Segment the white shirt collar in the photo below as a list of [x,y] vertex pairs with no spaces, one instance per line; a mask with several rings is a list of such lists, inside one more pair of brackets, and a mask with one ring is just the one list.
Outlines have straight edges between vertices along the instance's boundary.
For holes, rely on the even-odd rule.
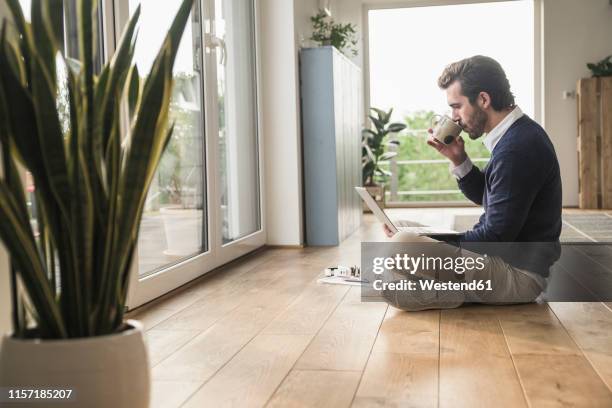
[[498,125],[487,134],[483,140],[483,143],[488,150],[492,152],[496,145],[502,137],[513,124],[524,115],[522,111],[517,105]]

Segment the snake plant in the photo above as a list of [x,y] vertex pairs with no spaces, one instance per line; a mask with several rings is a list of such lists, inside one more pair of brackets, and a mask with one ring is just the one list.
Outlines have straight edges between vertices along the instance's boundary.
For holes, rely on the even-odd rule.
[[[183,1],[147,76],[141,79],[133,60],[140,7],[136,10],[127,25],[112,57],[99,71],[93,66],[96,40],[94,21],[95,0],[77,0],[77,14],[79,58],[69,62],[61,50],[63,39],[63,0],[32,0],[31,22],[26,22],[18,0],[5,0],[12,15],[12,25],[3,24],[0,39],[0,142],[2,149],[3,175],[0,179],[0,236],[11,257],[13,324],[15,338],[59,339],[105,335],[122,331],[130,272],[146,195],[163,152],[170,139],[173,127],[168,120],[169,103],[172,91],[172,69],[193,0]],[[22,179],[25,170],[30,172],[35,182],[36,231],[32,228]],[[65,65],[69,123],[65,127],[60,119],[58,68]]]

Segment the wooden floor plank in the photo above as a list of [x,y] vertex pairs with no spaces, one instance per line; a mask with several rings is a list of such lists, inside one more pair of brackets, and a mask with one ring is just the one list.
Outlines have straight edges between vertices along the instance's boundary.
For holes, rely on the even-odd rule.
[[365,369],[360,385],[355,397],[354,406],[399,406],[437,407],[438,397],[439,326],[440,311],[427,311],[416,313],[403,312],[390,307],[386,314]]
[[316,334],[323,324],[334,310],[349,290],[349,286],[337,285],[328,285],[313,283],[288,307],[286,311],[277,316],[264,330],[263,333],[268,334]]
[[[189,329],[193,329],[203,331],[216,322],[217,320],[237,307],[243,302],[245,293],[253,293],[261,290],[282,274],[278,271],[270,272],[265,263],[260,269],[252,271],[251,279],[246,279],[234,282],[230,285],[226,285],[215,290],[208,292],[204,297],[171,316],[155,327],[164,330]],[[257,276],[261,279],[256,280]]]
[[153,369],[153,378],[163,380],[180,380],[185,378],[204,381],[208,379],[278,315],[284,311],[287,307],[304,289],[315,277],[320,272],[309,265],[294,263],[293,268],[294,273],[284,276],[280,276],[273,282],[254,293],[243,294],[244,302],[230,313],[222,317],[207,330],[196,337]]
[[578,407],[591,408],[600,407],[612,407],[612,395],[585,358],[579,355],[543,355],[523,354],[514,356],[514,360],[520,373],[521,379],[530,405],[534,407]]
[[612,406],[612,395],[576,344],[554,314],[546,304],[530,304],[524,305],[498,308],[498,316],[527,399],[531,406],[579,406],[583,407]]
[[596,302],[583,303],[565,302],[557,302],[548,304],[568,332],[606,384],[609,390],[612,390],[612,312],[604,304]]
[[403,353],[373,352],[368,361],[361,383],[357,392],[353,406],[360,407],[384,406],[389,407],[436,407],[438,390],[438,354],[424,353],[417,353],[409,354]]
[[[564,246],[560,260],[558,262],[570,275],[584,287],[594,294],[593,296],[578,298],[582,301],[610,301],[612,296],[612,272],[604,259],[610,259],[609,248],[604,246],[591,244],[572,247]],[[568,299],[560,298],[564,301],[573,299]]]
[[408,353],[420,353],[439,354],[439,340],[440,310],[431,310],[414,313],[402,311],[389,306],[373,348],[373,352]]
[[184,381],[165,381],[153,380],[151,386],[151,408],[179,408],[202,384],[202,382]]
[[526,407],[526,401],[501,328],[495,313],[495,307],[481,306],[473,306],[441,311],[440,334],[440,380],[439,391],[440,407]]
[[515,355],[520,354],[543,355],[547,354],[562,355],[583,355],[579,349],[550,309],[547,304],[528,304],[522,305],[501,307],[496,311],[511,354]]
[[[132,318],[141,319],[143,315],[150,318],[149,314],[154,310],[165,310],[174,312],[167,315],[166,318],[180,311],[193,304],[207,295],[208,293],[213,292],[219,288],[230,284],[254,268],[283,254],[282,251],[271,249],[263,249],[247,255],[229,264],[207,274],[174,290],[167,294],[132,311],[128,312],[127,317]],[[155,324],[159,323],[165,319],[155,321]],[[149,325],[148,328],[154,327],[154,325]]]
[[[205,330],[221,317],[235,308],[246,299],[245,294],[252,294],[264,288],[272,282],[285,275],[284,268],[288,259],[298,254],[294,252],[280,255],[275,250],[276,255],[265,262],[260,262],[255,266],[248,269],[248,273],[241,274],[238,278],[225,281],[221,279],[216,279],[203,287],[195,287],[194,290],[198,290],[200,298],[157,325],[156,328],[167,330],[180,329]],[[304,261],[296,256],[292,265],[304,265]]]
[[164,308],[157,306],[152,307],[141,310],[134,313],[129,316],[130,319],[135,319],[139,321],[143,324],[145,330],[149,330],[153,328],[158,324],[167,319],[178,311]]
[[361,371],[333,371],[311,370],[292,370],[275,393],[266,408],[290,408],[297,407],[304,408],[308,407],[317,408],[341,408],[350,406],[361,375]]
[[363,370],[387,307],[385,303],[361,303],[360,298],[360,289],[353,286],[347,295],[314,339],[296,365],[296,369],[324,370]]
[[153,329],[146,332],[146,342],[149,355],[149,362],[151,367],[153,367],[157,364],[180,348],[200,333],[196,330],[163,330]]
[[286,376],[297,359],[312,338],[310,335],[262,335],[257,337],[243,349],[216,375],[201,388],[185,403],[184,408],[190,408],[213,407],[217,408],[226,407],[259,407],[263,406]]

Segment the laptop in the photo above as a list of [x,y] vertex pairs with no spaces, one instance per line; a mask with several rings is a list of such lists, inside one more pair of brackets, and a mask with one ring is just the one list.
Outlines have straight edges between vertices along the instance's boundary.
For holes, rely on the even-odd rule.
[[371,196],[364,187],[355,187],[355,189],[366,204],[381,223],[386,224],[393,233],[402,232],[411,232],[416,234],[435,237],[436,236],[455,236],[461,234],[453,230],[434,227],[422,226],[409,221],[391,221],[386,214],[376,201]]

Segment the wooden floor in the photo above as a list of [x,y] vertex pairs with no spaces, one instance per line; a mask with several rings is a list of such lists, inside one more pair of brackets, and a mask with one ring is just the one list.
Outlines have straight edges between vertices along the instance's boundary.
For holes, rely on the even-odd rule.
[[382,303],[360,303],[359,289],[315,283],[323,267],[335,264],[358,264],[361,240],[382,238],[379,225],[371,218],[365,218],[364,227],[340,246],[332,248],[267,249],[234,263],[167,299],[134,314],[145,323],[152,367],[154,407],[342,407],[612,407],[612,305],[600,303],[561,303],[502,307],[474,306],[450,310],[413,313],[400,312]]

